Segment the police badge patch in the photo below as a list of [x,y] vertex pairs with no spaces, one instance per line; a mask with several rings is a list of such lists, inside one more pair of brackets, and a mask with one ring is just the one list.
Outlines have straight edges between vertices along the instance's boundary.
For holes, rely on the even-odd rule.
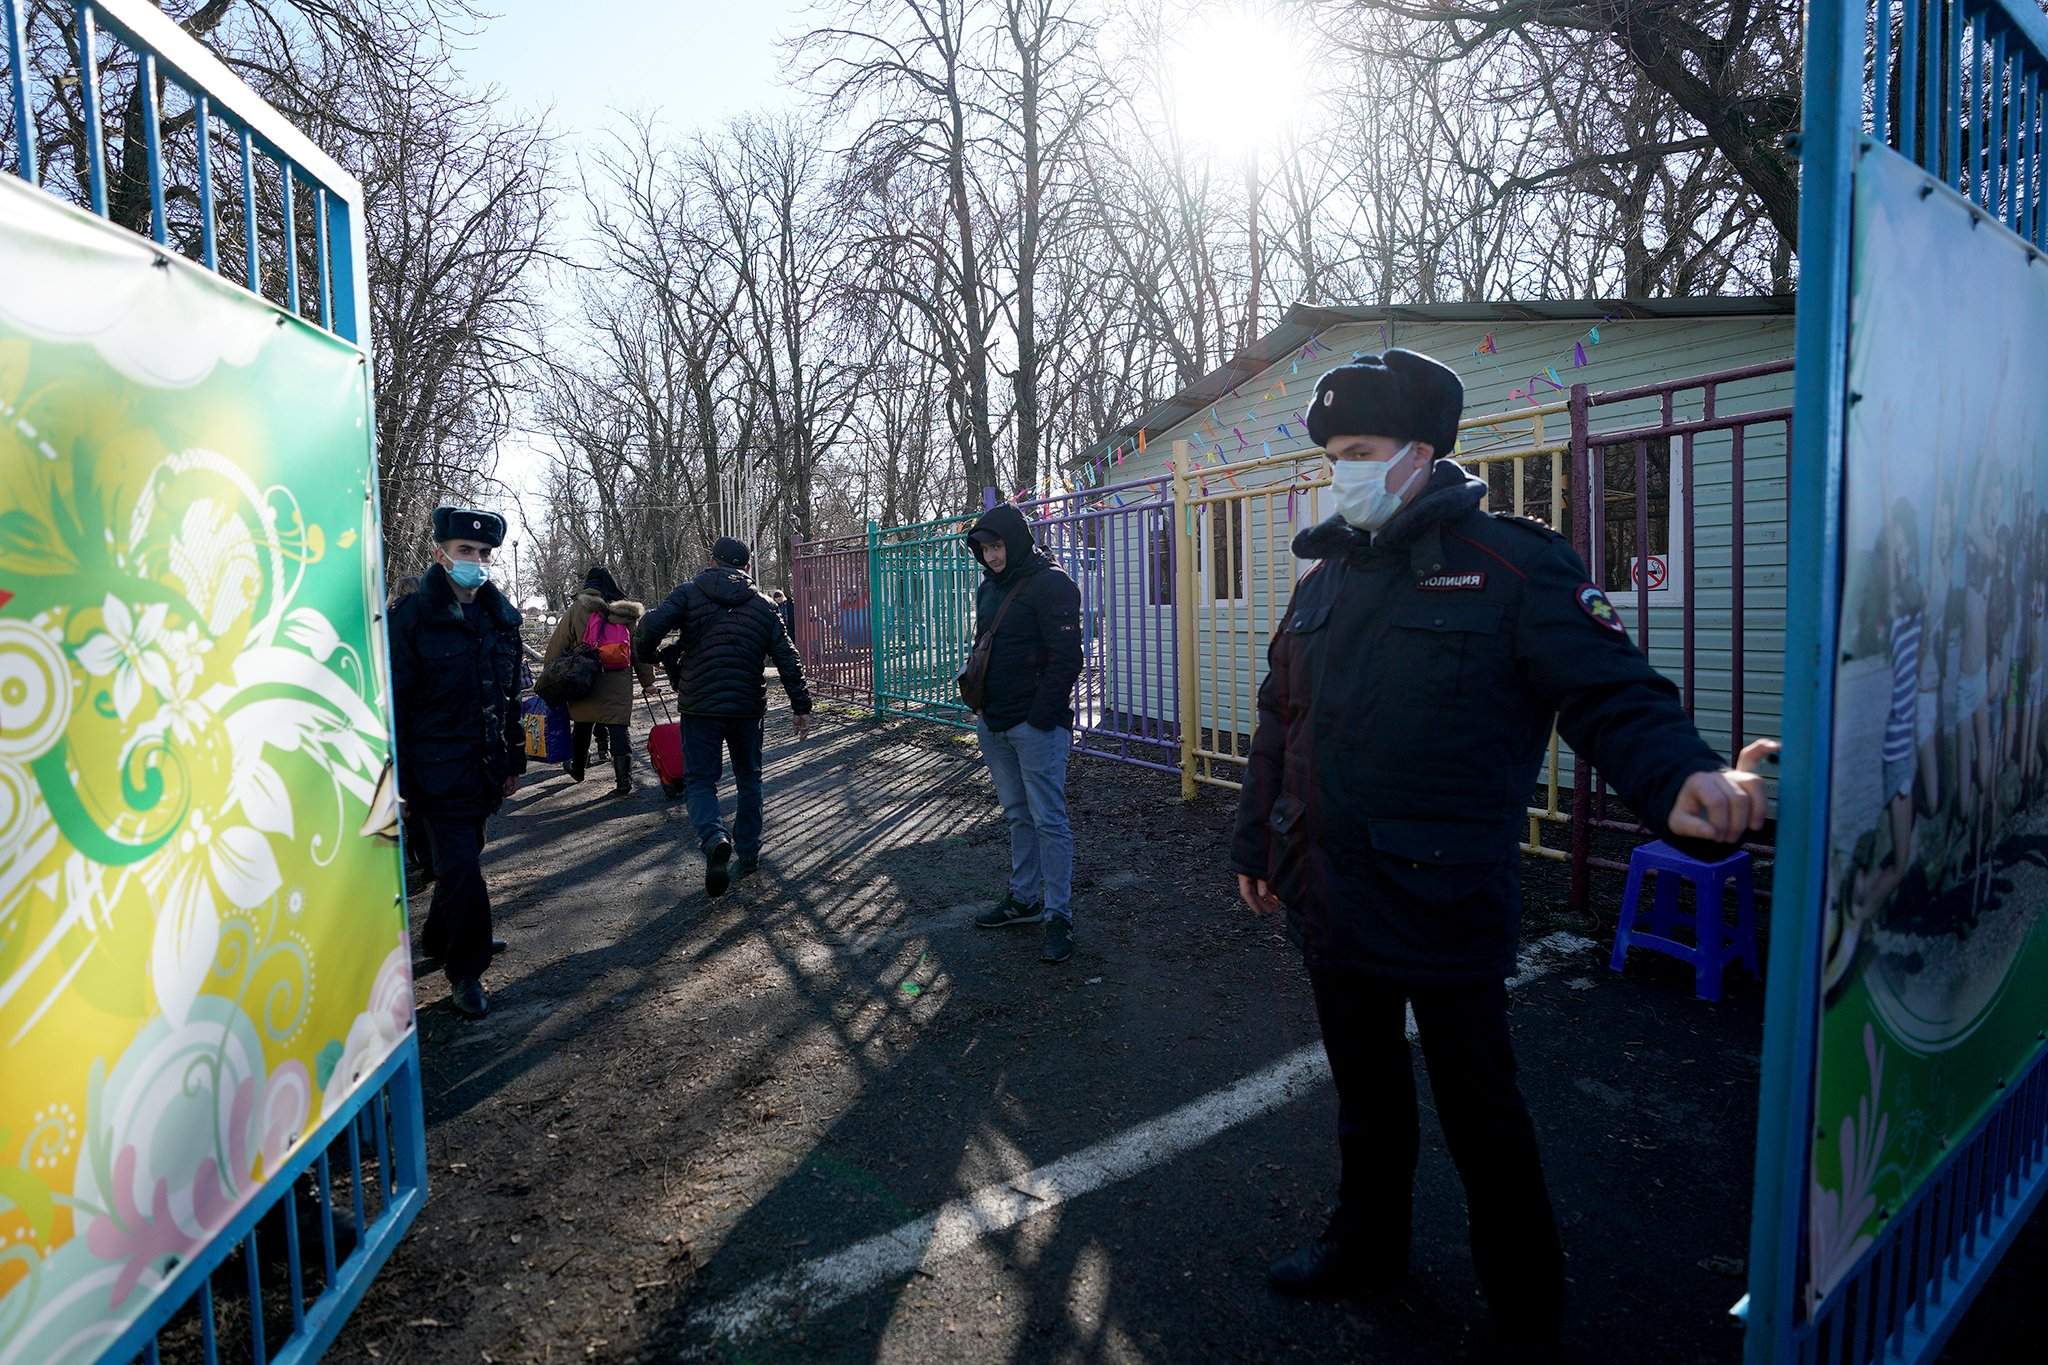
[[1595,584],[1585,583],[1577,590],[1577,602],[1581,609],[1598,624],[1618,634],[1626,636],[1626,629],[1617,612],[1602,590]]

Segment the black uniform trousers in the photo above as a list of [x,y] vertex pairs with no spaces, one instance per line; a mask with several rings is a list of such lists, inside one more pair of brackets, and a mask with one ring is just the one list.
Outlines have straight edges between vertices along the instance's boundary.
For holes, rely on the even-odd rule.
[[1564,1293],[1563,1256],[1531,1121],[1516,1081],[1504,981],[1422,983],[1355,972],[1311,969],[1311,981],[1325,1048],[1338,1092],[1342,1180],[1337,1235],[1359,1251],[1373,1275],[1397,1275],[1408,1268],[1414,1183],[1420,1145],[1418,1102],[1405,1025],[1406,1006],[1412,1005],[1442,1130],[1466,1192],[1472,1252],[1479,1280],[1502,1336],[1516,1340],[1551,1341],[1560,1330]]
[[491,959],[492,918],[489,896],[480,863],[489,811],[474,806],[451,809],[428,808],[417,811],[417,823],[427,834],[436,881],[430,908],[420,936],[422,950],[443,960],[449,981],[480,978]]

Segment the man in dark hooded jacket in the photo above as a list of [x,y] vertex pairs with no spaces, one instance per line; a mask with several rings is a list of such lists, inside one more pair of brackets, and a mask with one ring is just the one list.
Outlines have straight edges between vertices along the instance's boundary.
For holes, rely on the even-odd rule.
[[499,943],[492,938],[491,907],[480,863],[487,819],[515,789],[526,764],[522,718],[518,708],[521,614],[489,583],[491,554],[504,540],[504,520],[490,511],[442,507],[433,511],[434,561],[413,592],[392,607],[388,620],[399,791],[407,804],[407,830],[427,835],[437,887],[419,940],[426,955],[444,959],[454,1008],[466,1017],[481,1018],[489,1008],[480,977]]
[[[682,728],[687,809],[707,860],[705,884],[708,895],[722,896],[734,879],[751,875],[758,868],[763,822],[761,774],[766,706],[765,663],[772,659],[791,704],[797,738],[806,738],[812,704],[801,664],[774,603],[757,589],[748,571],[750,547],[735,538],[721,537],[713,547],[713,564],[674,591],[643,619],[635,638],[635,659],[650,663],[661,657],[678,695]],[[737,815],[730,831],[722,822],[717,794],[723,751],[729,749],[738,793]],[[680,638],[665,651],[662,640],[673,632]]]
[[1508,1354],[1543,1361],[1558,1353],[1565,1266],[1529,1116],[1516,1083],[1504,980],[1514,969],[1519,916],[1518,841],[1553,723],[1662,836],[1733,844],[1766,817],[1761,779],[1729,770],[1694,731],[1673,685],[1653,670],[1568,542],[1540,524],[1479,510],[1487,487],[1450,461],[1464,396],[1456,373],[1425,356],[1395,349],[1333,370],[1319,382],[1306,425],[1331,459],[1337,515],[1295,538],[1294,555],[1312,562],[1272,643],[1232,853],[1241,896],[1256,914],[1284,909],[1304,955],[1339,1101],[1340,1195],[1323,1236],[1272,1266],[1269,1281],[1281,1292],[1322,1295],[1383,1289],[1406,1275],[1420,1130],[1404,1013],[1412,1007],[1443,1133],[1466,1190],[1474,1264]]
[[1070,575],[1035,545],[1021,511],[1005,503],[986,512],[967,534],[969,546],[985,570],[976,597],[976,638],[994,637],[976,731],[1011,833],[1011,869],[1008,891],[997,905],[976,917],[978,927],[993,928],[1044,922],[1042,960],[1058,963],[1071,956],[1073,843],[1065,791],[1067,762],[1072,743],[1071,695],[1084,661],[1079,622],[1080,594]]

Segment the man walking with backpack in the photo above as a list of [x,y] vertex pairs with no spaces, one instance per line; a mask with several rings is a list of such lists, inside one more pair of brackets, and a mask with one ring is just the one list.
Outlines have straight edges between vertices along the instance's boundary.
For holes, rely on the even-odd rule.
[[[766,693],[764,665],[772,659],[793,711],[797,738],[806,738],[812,704],[800,662],[774,603],[757,589],[748,571],[750,547],[735,538],[721,536],[713,547],[713,564],[676,590],[643,618],[634,644],[637,662],[654,661],[666,636],[676,633],[671,674],[682,714],[685,794],[689,815],[706,858],[705,888],[708,896],[722,896],[733,880],[751,875],[758,868],[763,826],[761,774]],[[730,831],[722,822],[717,791],[724,751],[730,751],[738,794],[737,816]]]
[[1021,511],[1005,503],[983,514],[967,535],[969,546],[985,570],[976,598],[978,664],[983,664],[975,689],[978,738],[1011,833],[1010,887],[1001,901],[975,918],[978,927],[993,928],[1045,922],[1041,960],[1058,964],[1071,956],[1073,843],[1064,787],[1072,741],[1071,694],[1082,668],[1083,651],[1079,626],[1080,594],[1072,578],[1034,543]]

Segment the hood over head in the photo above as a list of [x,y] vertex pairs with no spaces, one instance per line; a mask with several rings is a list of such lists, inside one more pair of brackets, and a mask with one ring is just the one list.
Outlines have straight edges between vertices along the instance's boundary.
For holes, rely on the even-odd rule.
[[981,514],[967,534],[968,544],[977,561],[983,562],[981,547],[974,539],[978,533],[989,532],[1000,536],[1007,550],[1006,573],[1030,561],[1035,546],[1029,527],[1020,509],[1009,503],[1003,503]]

